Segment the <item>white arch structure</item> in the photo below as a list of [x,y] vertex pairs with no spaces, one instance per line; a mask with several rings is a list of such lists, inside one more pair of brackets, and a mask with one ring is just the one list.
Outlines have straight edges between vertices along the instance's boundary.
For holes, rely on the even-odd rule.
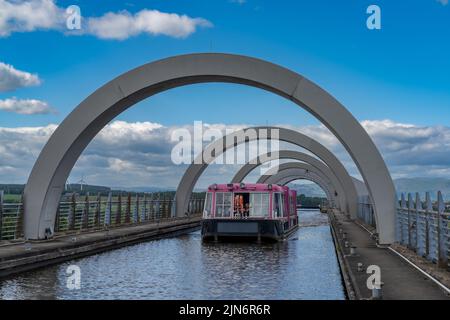
[[380,243],[392,243],[395,239],[395,191],[393,183],[384,161],[375,145],[358,121],[340,103],[324,90],[301,75],[277,65],[250,57],[216,53],[192,54],[172,57],[146,64],[123,74],[98,89],[77,106],[57,128],[42,150],[30,174],[24,193],[24,229],[25,237],[29,239],[41,239],[52,236],[58,203],[66,181],[72,169],[82,152],[102,128],[115,117],[136,103],[155,94],[174,88],[190,84],[212,82],[226,82],[247,85],[270,91],[288,99],[308,111],[324,124],[341,142],[354,160],[362,175],[374,202],[374,208]]
[[258,179],[257,183],[278,184],[284,184],[285,180],[289,178],[291,174],[296,173],[294,174],[298,175],[302,173],[304,179],[312,181],[316,183],[327,193],[329,193],[333,201],[338,200],[336,187],[324,173],[315,167],[311,165],[306,163],[294,162],[282,163],[278,168],[273,168],[268,171],[267,174],[263,175]]
[[[256,140],[275,139],[299,146],[313,153],[327,165],[335,171],[337,177],[341,180],[343,188],[345,191],[344,195],[348,196],[347,202],[348,206],[343,208],[344,212],[350,213],[351,217],[357,218],[357,193],[353,181],[345,168],[337,158],[325,147],[315,140],[301,133],[291,129],[276,127],[262,126],[247,128],[231,133],[226,136],[216,140],[209,144],[203,151],[186,170],[178,185],[175,198],[176,202],[176,216],[182,217],[186,214],[190,197],[196,183],[204,171],[212,161],[226,151],[231,149],[244,142],[252,142]],[[271,137],[273,130],[277,130],[277,137]],[[203,156],[209,158],[209,162],[205,164]]]
[[[309,155],[302,152],[290,150],[280,150],[278,153],[278,159],[286,159],[302,161],[312,166],[318,170],[329,179],[334,186],[338,194],[337,201],[338,209],[343,210],[349,207],[348,201],[352,201],[357,204],[357,198],[350,198],[346,193],[340,181],[344,178],[339,179],[335,174],[332,169],[321,161]],[[265,163],[270,159],[269,154],[265,154],[255,159],[253,159],[246,164],[236,173],[231,182],[234,183],[239,183],[243,181],[248,174],[259,166]],[[348,174],[346,179],[352,179]],[[356,216],[351,217],[356,219]]]
[[297,168],[291,168],[283,170],[272,176],[265,182],[268,183],[281,185],[285,185],[293,181],[298,180],[307,180],[316,183],[323,190],[326,195],[327,199],[332,207],[335,205],[334,201],[335,201],[332,189],[332,186],[331,186],[320,178],[315,176],[309,172],[303,169]]

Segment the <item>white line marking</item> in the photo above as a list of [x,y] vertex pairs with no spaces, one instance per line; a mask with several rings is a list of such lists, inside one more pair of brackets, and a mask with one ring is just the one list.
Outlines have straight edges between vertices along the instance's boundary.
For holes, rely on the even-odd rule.
[[446,294],[450,294],[450,289],[448,288],[447,287],[432,276],[426,272],[409,260],[404,256],[400,253],[394,249],[390,247],[388,247],[388,249],[395,253],[418,270],[423,274],[425,275],[434,282],[438,285],[445,291],[448,293]]

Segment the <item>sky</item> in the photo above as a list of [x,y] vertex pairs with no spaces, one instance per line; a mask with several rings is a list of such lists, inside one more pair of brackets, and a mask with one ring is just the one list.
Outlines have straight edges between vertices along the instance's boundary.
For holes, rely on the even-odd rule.
[[[34,162],[43,146],[58,124],[84,99],[99,87],[123,73],[142,64],[174,55],[198,52],[221,52],[247,55],[267,60],[291,69],[315,82],[339,100],[363,125],[378,146],[394,178],[415,176],[450,177],[450,127],[450,4],[445,0],[392,1],[372,0],[333,1],[329,0],[302,1],[223,0],[103,1],[0,0],[0,183],[25,183]],[[131,187],[153,186],[176,187],[186,166],[175,166],[169,157],[174,144],[169,134],[179,127],[191,128],[195,120],[220,128],[268,124],[290,127],[312,136],[330,148],[343,162],[351,174],[358,176],[358,171],[346,152],[327,130],[311,115],[291,102],[259,89],[229,84],[202,84],[173,89],[145,100],[120,115],[92,142],[77,163],[68,181],[75,182],[84,177],[87,183]],[[365,23],[369,16],[366,11],[370,4],[377,4],[381,10],[381,30],[369,30]],[[217,180],[218,173],[232,175],[236,167],[209,167],[198,186],[204,186]],[[72,5],[79,6],[81,15],[81,29],[69,30],[66,25],[67,17],[66,9]]]

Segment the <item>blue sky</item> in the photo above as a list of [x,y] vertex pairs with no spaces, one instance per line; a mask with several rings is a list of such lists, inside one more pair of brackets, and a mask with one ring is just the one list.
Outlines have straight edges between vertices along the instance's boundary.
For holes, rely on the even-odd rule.
[[[15,13],[11,8],[12,0],[0,0],[0,10],[8,10],[11,19],[0,23],[0,62],[39,78],[34,84],[20,85],[13,90],[1,90],[1,68],[0,76],[0,140],[7,152],[29,158],[26,164],[15,167],[0,147],[0,180],[4,181],[14,175],[17,182],[24,182],[33,162],[49,133],[46,128],[60,123],[69,112],[98,87],[124,72],[148,62],[174,55],[195,52],[226,52],[253,56],[285,66],[307,77],[321,86],[343,103],[361,121],[368,120],[365,126],[376,141],[387,161],[394,176],[405,176],[420,169],[436,176],[450,176],[450,172],[444,163],[448,156],[437,149],[437,156],[401,164],[405,151],[419,143],[423,144],[421,150],[430,150],[431,139],[446,139],[443,145],[450,145],[450,24],[450,5],[446,0],[390,1],[377,0],[315,1],[210,0],[118,1],[80,1],[26,0],[13,3],[34,3],[42,9],[44,5],[59,11],[71,5],[79,5],[83,17],[82,34],[78,35],[61,27],[59,20],[43,28],[44,22],[23,10]],[[311,115],[284,99],[258,89],[228,84],[204,84],[174,89],[141,102],[115,119],[128,123],[148,121],[169,127],[193,124],[194,120],[220,124],[284,124],[311,129],[319,123]],[[164,34],[156,35],[142,32],[119,39],[106,39],[91,29],[87,31],[89,19],[103,17],[109,13],[126,15],[124,9],[132,16],[144,10],[156,10],[160,13],[184,15],[197,26],[182,37],[170,35],[171,26],[162,26]],[[1,110],[1,102],[14,97],[17,101],[35,99],[51,109],[50,113],[26,114]],[[366,26],[366,8],[374,3],[381,8],[382,30],[369,30]],[[10,143],[4,143],[12,128],[22,142],[37,141],[30,156]],[[74,176],[97,170],[93,167],[76,170],[83,164],[78,163]],[[43,138],[33,138],[23,131],[24,127],[36,128],[35,135]],[[124,184],[121,179],[110,184]],[[394,136],[398,140],[389,145]],[[414,128],[402,126],[411,123]],[[97,166],[106,165],[100,161]],[[116,33],[125,31],[119,28]]]
[[[359,119],[385,119],[422,125],[446,124],[450,116],[450,7],[434,0],[410,1],[269,1],[248,0],[241,4],[226,0],[212,0],[131,1],[126,4],[121,1],[72,1],[57,1],[59,6],[64,8],[71,4],[79,4],[83,16],[100,16],[106,13],[127,10],[134,13],[146,8],[208,19],[214,26],[200,29],[184,39],[143,34],[120,41],[99,39],[93,36],[72,36],[56,31],[41,31],[14,33],[7,37],[0,38],[0,59],[18,69],[38,74],[42,81],[40,86],[0,94],[0,99],[12,96],[45,100],[57,110],[58,114],[27,116],[1,112],[0,126],[44,125],[58,122],[92,91],[121,73],[147,62],[173,55],[191,52],[228,52],[249,55],[275,62],[301,73],[325,88],[341,101]],[[274,118],[281,123],[292,120],[293,115],[299,114],[298,124],[314,122],[313,118],[296,110],[292,104],[272,95],[253,89],[232,85],[199,85],[193,87],[177,89],[144,102],[119,118],[126,120],[145,119],[166,124],[179,124],[201,119],[208,122],[221,121],[232,123],[242,121],[264,123]],[[382,11],[382,30],[368,30],[365,26],[367,5],[377,3]],[[223,108],[228,108],[231,101],[240,113],[238,118],[223,115]],[[290,106],[286,112],[279,112],[273,105]],[[191,113],[184,112],[187,106],[195,109]],[[168,108],[177,112],[164,112]]]

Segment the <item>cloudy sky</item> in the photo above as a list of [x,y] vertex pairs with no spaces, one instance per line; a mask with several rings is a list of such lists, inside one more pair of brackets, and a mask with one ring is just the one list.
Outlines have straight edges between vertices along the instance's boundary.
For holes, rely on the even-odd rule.
[[[230,52],[259,57],[295,70],[323,87],[347,107],[371,135],[387,162],[393,177],[426,176],[450,178],[450,58],[450,5],[444,0],[402,1],[291,1],[233,0],[107,1],[0,0],[0,183],[25,183],[31,168],[42,147],[60,122],[88,95],[103,84],[124,72],[147,62],[173,55],[195,52]],[[348,155],[332,135],[312,116],[288,101],[257,89],[228,84],[204,84],[175,89],[145,100],[122,114],[105,128],[83,153],[68,181],[75,182],[83,177],[88,183],[115,186],[135,187],[152,186],[175,187],[186,167],[173,165],[170,155],[175,142],[171,141],[171,133],[181,127],[191,129],[195,121],[202,121],[211,127],[224,128],[258,125],[278,125],[296,129],[317,139],[335,152],[352,174],[359,175]],[[198,187],[230,178],[238,167],[217,165],[210,167],[200,181]],[[373,2],[381,7],[382,30],[368,30],[366,26],[366,8]],[[80,6],[82,18],[80,30],[68,30],[66,8],[72,5]]]

